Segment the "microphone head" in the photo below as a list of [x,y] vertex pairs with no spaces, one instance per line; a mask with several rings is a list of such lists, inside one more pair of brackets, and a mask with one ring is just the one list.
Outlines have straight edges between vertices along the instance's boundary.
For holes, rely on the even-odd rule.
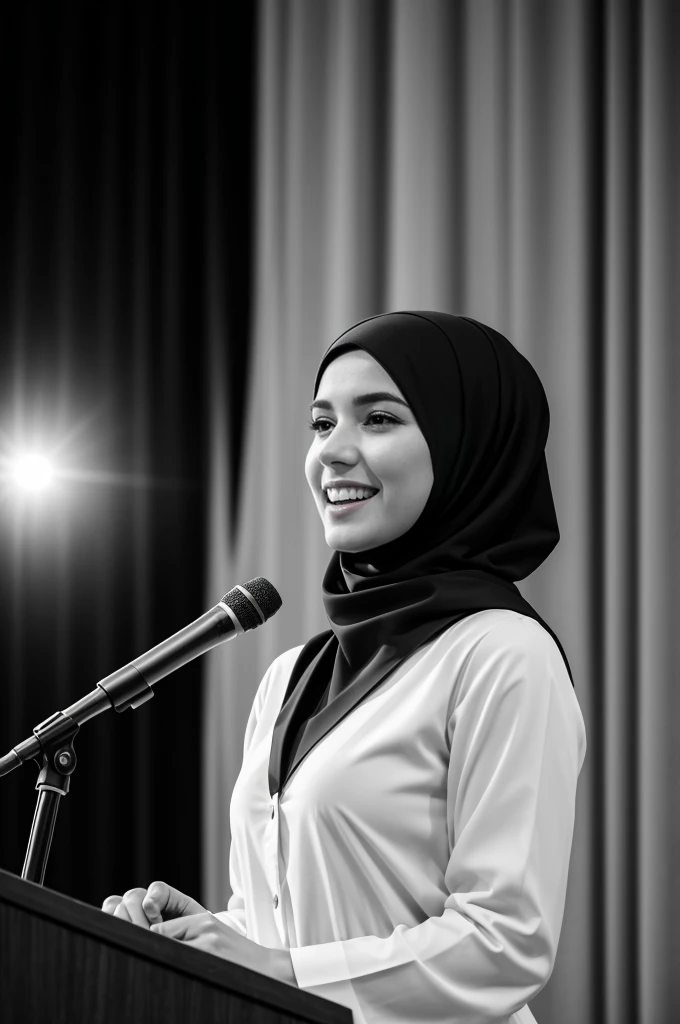
[[264,577],[257,577],[243,585],[234,587],[221,600],[234,612],[245,632],[262,624],[278,611],[282,604],[282,600],[278,592],[272,584]]

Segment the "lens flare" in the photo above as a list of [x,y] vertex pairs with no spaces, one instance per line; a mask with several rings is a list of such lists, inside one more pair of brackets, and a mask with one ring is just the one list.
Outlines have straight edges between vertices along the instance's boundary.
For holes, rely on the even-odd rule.
[[15,485],[27,491],[39,492],[45,489],[52,482],[54,475],[54,469],[46,457],[37,453],[24,455],[14,459],[10,471],[10,475]]

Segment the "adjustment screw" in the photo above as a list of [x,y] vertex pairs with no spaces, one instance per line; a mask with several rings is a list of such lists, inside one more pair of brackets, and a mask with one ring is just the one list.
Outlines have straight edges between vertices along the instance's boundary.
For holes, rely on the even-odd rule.
[[58,762],[63,768],[69,765],[71,759],[70,756],[67,752],[62,752],[58,757]]

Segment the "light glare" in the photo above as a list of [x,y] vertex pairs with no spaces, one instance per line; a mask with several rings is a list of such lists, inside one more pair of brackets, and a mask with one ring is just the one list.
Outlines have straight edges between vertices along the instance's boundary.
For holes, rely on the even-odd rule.
[[53,467],[45,457],[39,454],[29,454],[14,460],[11,473],[13,479],[16,485],[24,489],[36,492],[43,490],[51,483],[54,473]]

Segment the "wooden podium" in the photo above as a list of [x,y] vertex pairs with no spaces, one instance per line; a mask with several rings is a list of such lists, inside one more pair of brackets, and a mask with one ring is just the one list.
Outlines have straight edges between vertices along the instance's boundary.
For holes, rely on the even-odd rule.
[[0,1020],[5,1024],[137,1024],[290,1024],[300,1021],[322,1024],[352,1024],[352,1012],[344,1006],[107,915],[95,908],[0,870]]

